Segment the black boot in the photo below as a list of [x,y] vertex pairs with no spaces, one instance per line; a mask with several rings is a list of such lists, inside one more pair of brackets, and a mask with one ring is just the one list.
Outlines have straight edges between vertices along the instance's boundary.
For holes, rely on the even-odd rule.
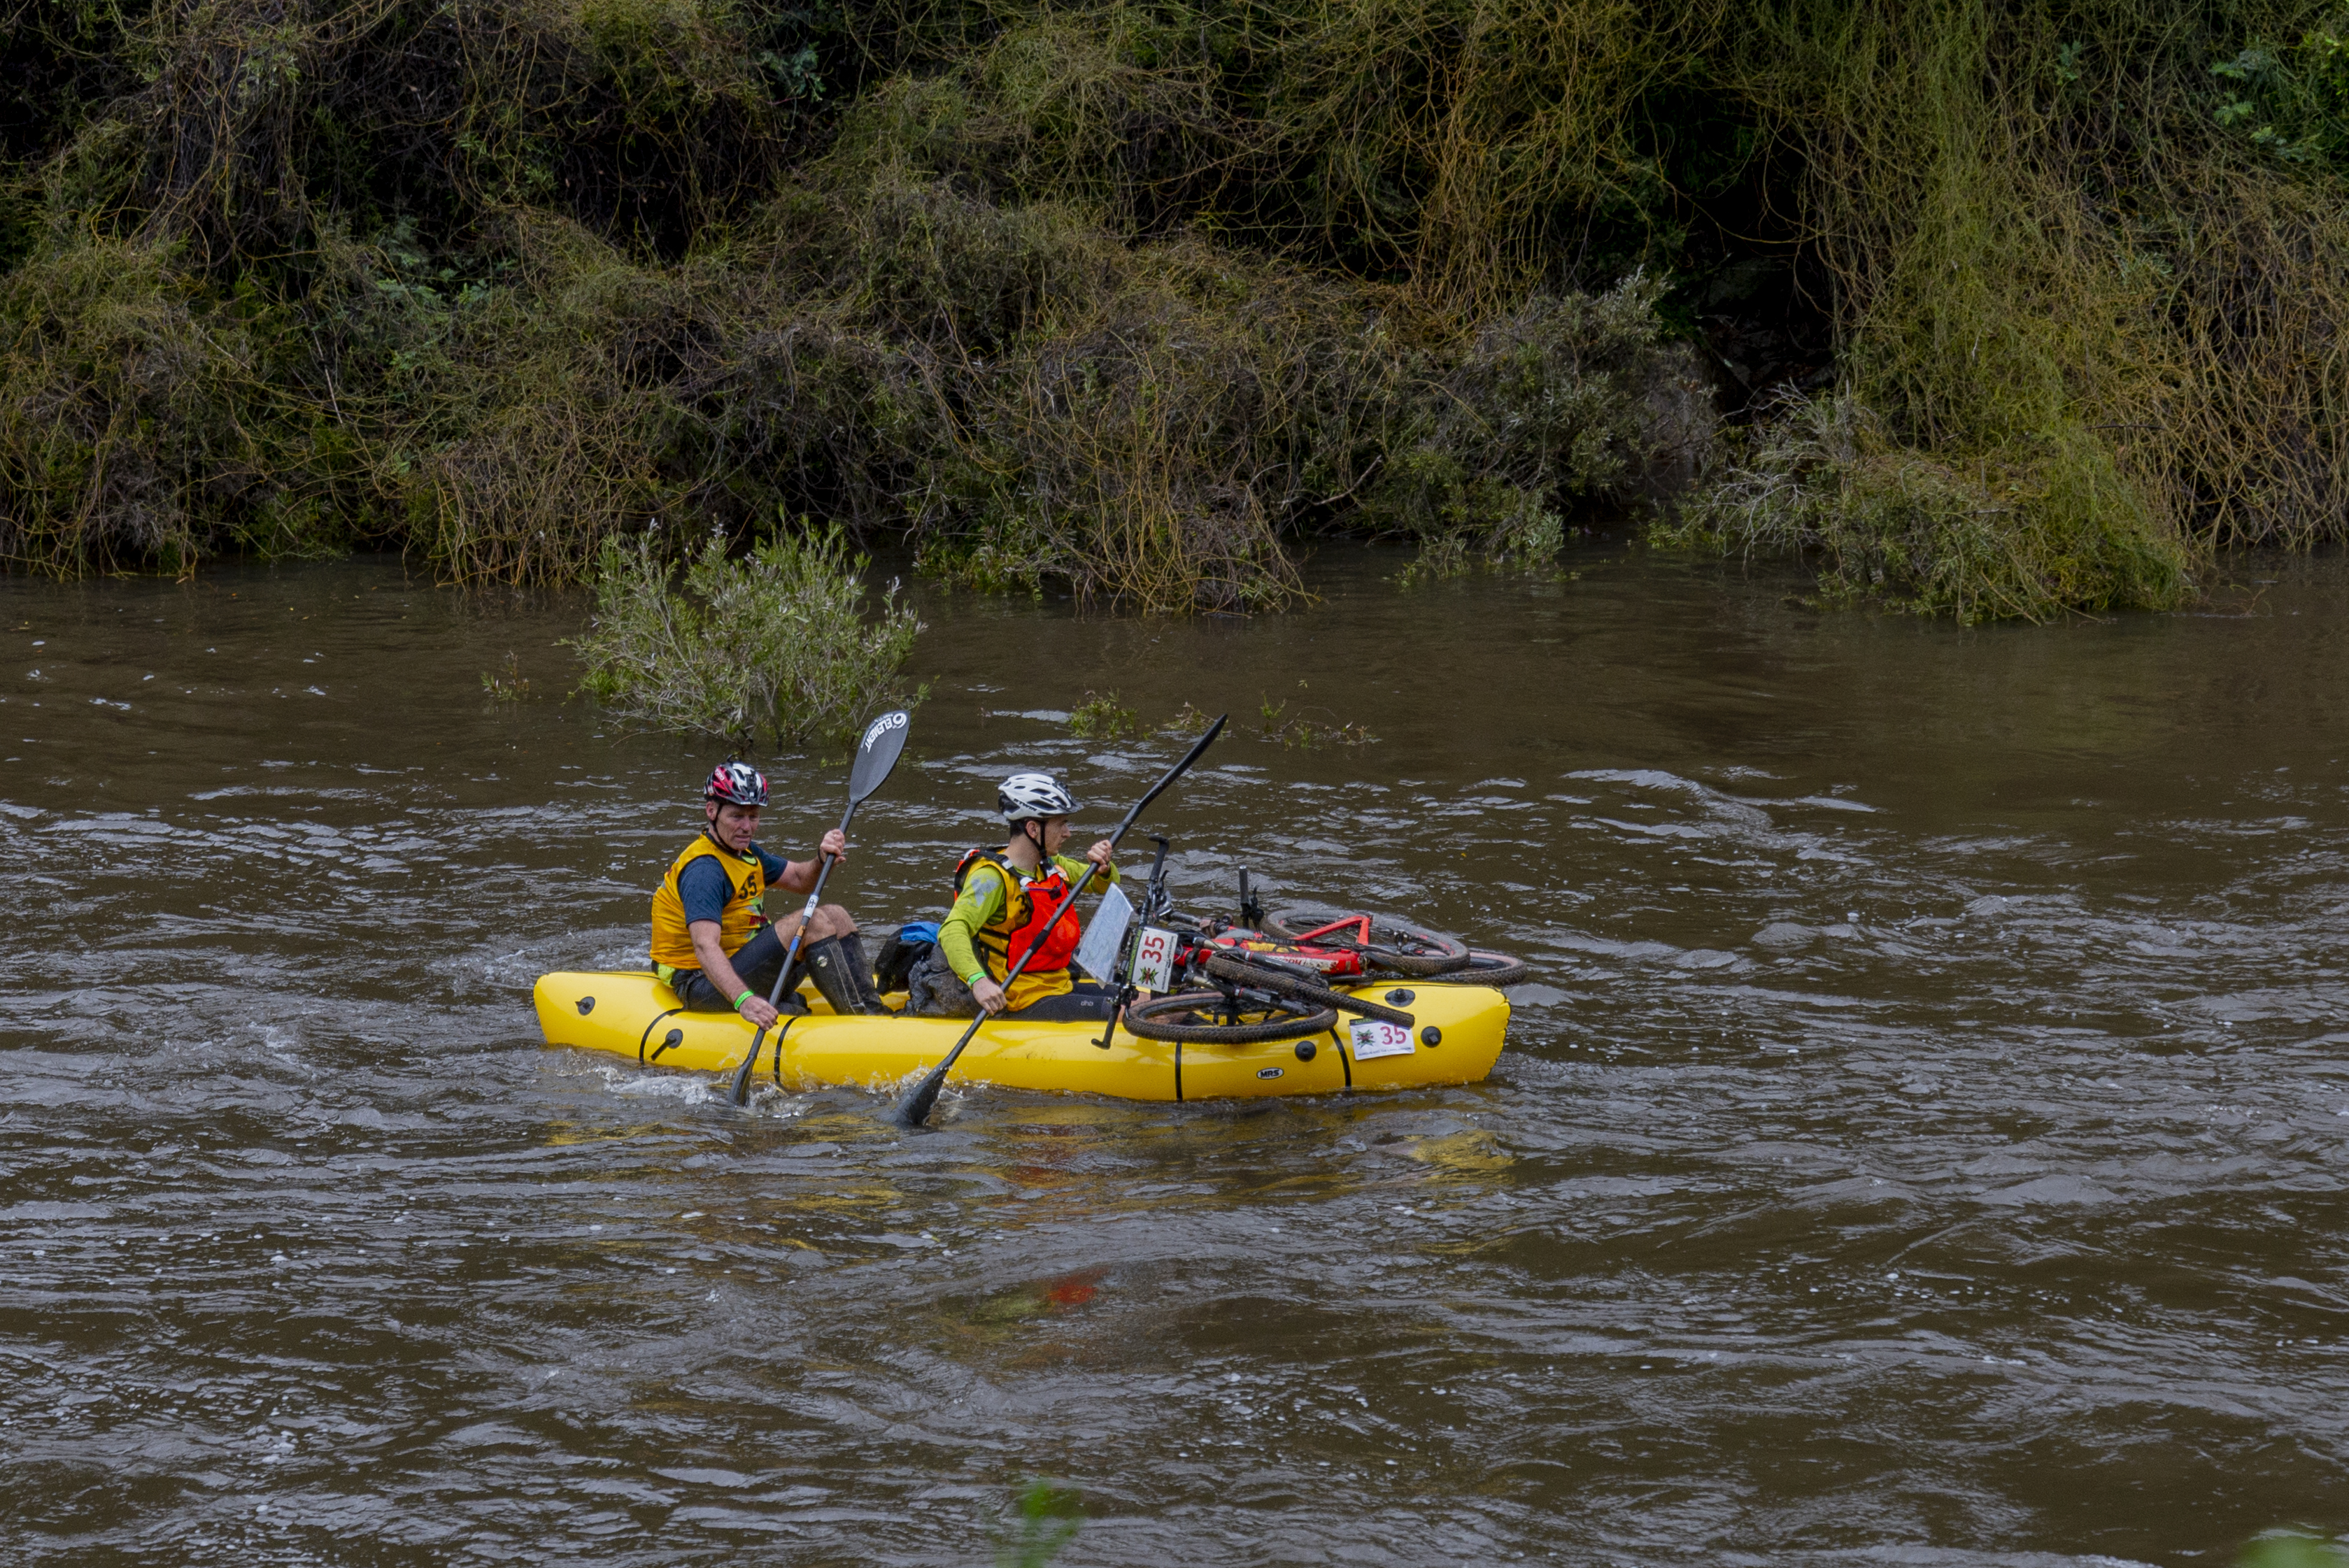
[[855,976],[862,962],[861,952],[853,957],[844,948],[843,939],[828,938],[802,944],[802,960],[818,990],[835,1014],[843,1016],[859,1015],[876,1010],[866,1006]]
[[872,1014],[886,1014],[890,1012],[871,965],[867,964],[860,934],[852,932],[839,940],[850,962],[850,968],[866,1012]]

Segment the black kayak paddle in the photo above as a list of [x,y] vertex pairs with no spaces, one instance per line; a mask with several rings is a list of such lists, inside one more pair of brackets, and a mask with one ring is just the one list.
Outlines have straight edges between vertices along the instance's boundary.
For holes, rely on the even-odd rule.
[[[907,1092],[896,1107],[895,1116],[900,1124],[913,1129],[924,1125],[953,1065],[990,1015],[982,1011],[942,1061]],[[1218,717],[1186,753],[1135,804],[1111,836],[1112,850],[1153,800],[1189,769],[1220,734],[1228,715]],[[1100,868],[1097,862],[1089,862],[1081,877],[1043,926],[1047,932],[1086,889]],[[1001,982],[1007,993],[1042,943],[1033,942]]]
[[[846,810],[838,826],[844,837],[860,803],[878,790],[895,766],[909,733],[909,716],[902,710],[892,710],[874,718],[863,732],[852,770]],[[768,999],[771,1007],[776,1006],[793,973],[802,942],[818,906],[833,860],[823,856],[815,883],[802,910],[802,919]],[[732,1084],[731,1103],[738,1107],[747,1104],[750,1081],[767,1031],[763,1025],[756,1031],[751,1047],[738,1068]],[[779,1038],[778,1065],[782,1047]]]

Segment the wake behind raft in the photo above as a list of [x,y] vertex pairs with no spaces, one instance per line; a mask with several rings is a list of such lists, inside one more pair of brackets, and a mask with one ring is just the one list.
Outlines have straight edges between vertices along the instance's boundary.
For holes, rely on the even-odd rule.
[[[1143,1038],[1099,1022],[1020,1023],[1015,1014],[988,1021],[956,1064],[948,1081],[1157,1101],[1320,1094],[1469,1084],[1486,1078],[1501,1050],[1511,1007],[1502,993],[1485,985],[1417,983],[1347,987],[1345,994],[1393,1006],[1392,997],[1405,997],[1413,1022],[1408,1028],[1381,1020],[1343,1017],[1314,1036],[1239,1044]],[[736,1015],[684,1012],[673,994],[648,972],[552,973],[538,980],[533,998],[548,1045],[603,1050],[651,1066],[709,1073],[729,1073],[751,1047],[755,1029]],[[811,1011],[788,1016],[771,1034],[757,1072],[789,1091],[838,1085],[887,1090],[937,1064],[968,1026],[965,1019],[902,1016],[839,1016],[811,992],[802,993]]]

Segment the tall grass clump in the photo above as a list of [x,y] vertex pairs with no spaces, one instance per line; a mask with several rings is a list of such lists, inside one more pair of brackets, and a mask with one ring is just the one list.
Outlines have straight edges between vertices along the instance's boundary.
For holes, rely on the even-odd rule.
[[677,572],[667,562],[654,529],[631,541],[606,540],[597,561],[595,616],[575,646],[588,669],[581,689],[601,705],[643,727],[701,733],[749,747],[763,733],[779,745],[847,741],[874,712],[919,699],[902,691],[896,679],[923,626],[910,608],[897,602],[895,583],[878,594],[877,614],[868,615],[863,574],[870,562],[853,554],[837,527],[801,534],[784,531],[743,558],[730,557],[723,539],[712,538]]

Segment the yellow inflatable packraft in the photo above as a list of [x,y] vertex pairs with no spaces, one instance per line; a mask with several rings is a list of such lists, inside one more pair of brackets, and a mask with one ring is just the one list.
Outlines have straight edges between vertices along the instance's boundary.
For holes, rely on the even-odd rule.
[[[1139,1039],[1120,1026],[1104,1048],[1102,1023],[988,1021],[956,1064],[949,1081],[1163,1101],[1379,1090],[1467,1084],[1485,1078],[1502,1048],[1511,1006],[1499,990],[1415,981],[1360,986],[1354,994],[1401,1007],[1414,1017],[1411,1029],[1364,1026],[1342,1013],[1335,1028],[1303,1038],[1234,1047]],[[548,1045],[606,1051],[652,1066],[713,1073],[731,1071],[752,1044],[754,1027],[736,1015],[683,1012],[672,993],[647,971],[546,974],[535,986],[535,1008]],[[939,1062],[968,1026],[968,1019],[834,1015],[812,993],[802,994],[813,1011],[786,1017],[762,1046],[756,1078],[798,1091],[823,1085],[891,1088]]]

